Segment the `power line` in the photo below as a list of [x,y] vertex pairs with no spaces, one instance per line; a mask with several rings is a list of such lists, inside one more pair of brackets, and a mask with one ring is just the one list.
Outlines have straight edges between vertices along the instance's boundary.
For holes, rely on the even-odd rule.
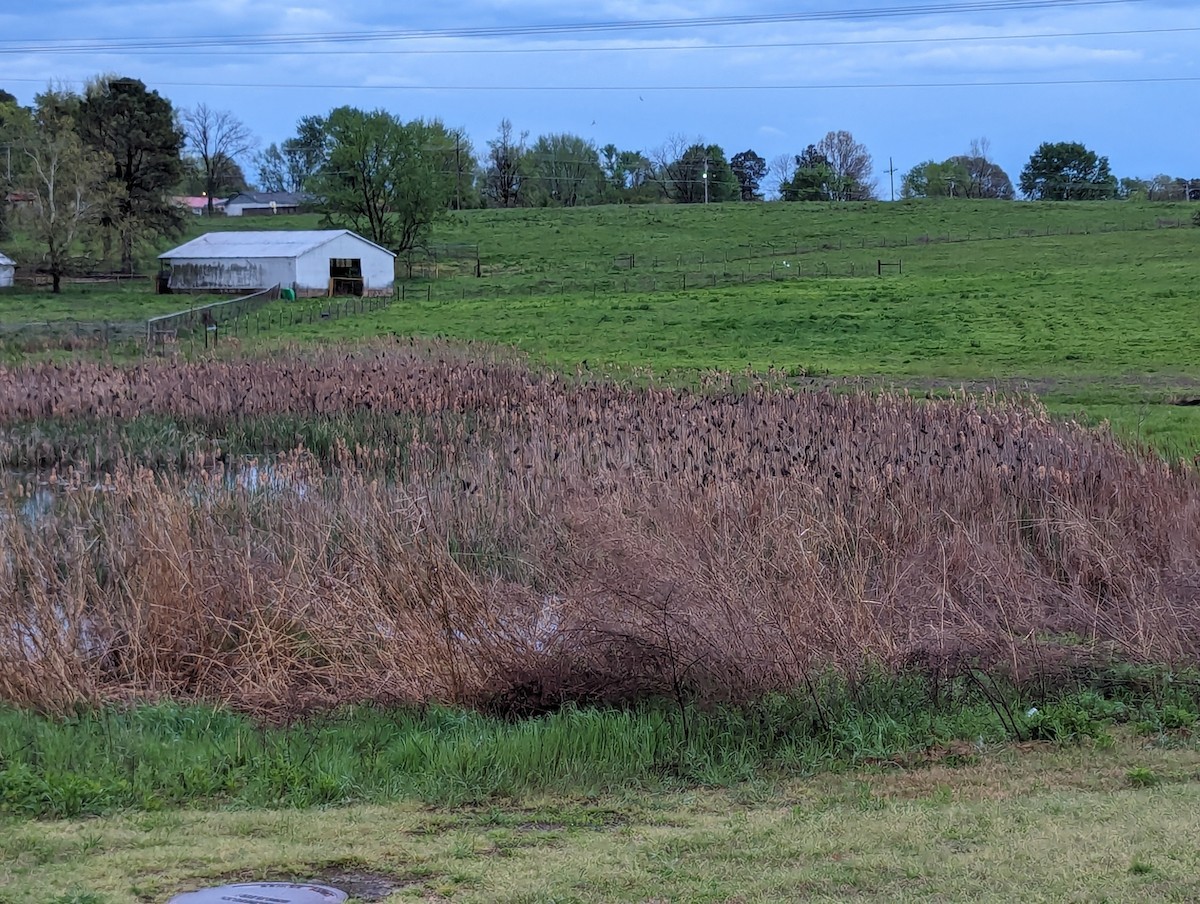
[[[367,90],[447,92],[586,92],[590,93],[611,92],[755,92],[778,91],[936,89],[1013,87],[1039,87],[1097,85],[1191,83],[1200,82],[1200,76],[1164,76],[1160,77],[1135,77],[939,82],[771,84],[737,85],[516,85],[474,84],[452,85],[324,83],[319,84],[275,83],[235,83],[155,81],[156,86],[179,88],[316,90]],[[45,78],[6,78],[8,82],[45,83]],[[59,80],[85,82],[93,76]]]
[[50,53],[67,48],[87,51],[245,46],[332,44],[447,38],[500,38],[629,32],[846,21],[1030,10],[1039,12],[1055,9],[1138,4],[1152,0],[969,0],[956,3],[927,3],[896,6],[791,13],[787,14],[632,20],[504,26],[476,26],[428,30],[406,29],[380,29],[354,32],[158,37],[115,38],[102,40],[64,39],[31,43],[19,40],[0,40],[4,52]]
[[[1185,26],[1164,28],[978,35],[785,42],[629,45],[574,45],[567,47],[530,47],[398,48],[303,50],[305,56],[324,55],[351,56],[374,55],[416,56],[559,54],[645,52],[666,53],[724,50],[821,48],[966,43],[1017,40],[1035,40],[1100,37],[1122,37],[1182,34],[1200,32],[1200,27]],[[138,56],[231,56],[244,57],[243,50],[185,49],[160,50],[147,49]],[[94,47],[70,46],[36,51],[0,47],[0,54],[38,53],[49,54],[100,53]],[[280,56],[292,54],[296,51],[263,51],[263,56]]]

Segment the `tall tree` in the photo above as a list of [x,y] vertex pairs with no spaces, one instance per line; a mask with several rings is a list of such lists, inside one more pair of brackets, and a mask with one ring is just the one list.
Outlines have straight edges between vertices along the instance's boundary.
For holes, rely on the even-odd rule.
[[182,230],[184,214],[169,200],[169,192],[184,174],[181,153],[185,140],[170,102],[135,79],[102,75],[89,83],[80,103],[77,116],[80,135],[85,143],[109,162],[107,206],[100,216],[106,234],[115,233],[119,238],[122,270],[133,272],[135,247],[142,236],[178,235]]
[[446,167],[447,155],[453,153],[452,139],[441,123],[414,120],[406,124],[385,110],[366,112],[348,106],[334,109],[326,119],[328,160],[312,181],[314,189],[321,198],[328,223],[354,229],[380,245],[398,253],[420,244],[434,220],[448,209],[454,192],[453,173]]
[[564,206],[572,206],[595,197],[604,179],[598,152],[593,142],[580,136],[567,133],[540,135],[529,152],[529,171],[536,180],[537,189],[549,202]]
[[618,147],[612,143],[607,143],[600,151],[600,164],[607,188],[612,192],[619,192],[625,188],[626,174],[621,162],[621,153]]
[[865,145],[856,141],[849,131],[840,130],[830,132],[816,144],[816,149],[826,160],[833,177],[830,187],[831,199],[840,201],[869,200],[875,198],[875,184],[872,178],[872,158]]
[[[779,187],[780,198],[789,201],[828,201],[834,199],[834,187],[836,176],[828,158],[815,144],[809,144],[803,152],[792,159],[788,168],[791,173],[790,177],[781,181]],[[782,164],[777,164],[782,172]]]
[[767,178],[772,182],[774,194],[781,199],[785,199],[785,187],[794,179],[797,155],[789,154],[778,154],[771,159],[768,165],[768,171]]
[[1172,194],[1175,187],[1176,180],[1168,174],[1158,174],[1149,180],[1147,196],[1147,200],[1156,201],[1166,201],[1173,200]]
[[1118,180],[1116,197],[1122,200],[1144,200],[1148,198],[1151,181],[1135,177],[1123,177]]
[[528,193],[527,132],[515,133],[511,121],[505,117],[500,123],[496,137],[488,141],[484,180],[484,194],[492,204],[502,207],[515,207],[524,202],[523,192]]
[[762,200],[759,189],[761,181],[766,176],[768,165],[765,159],[752,150],[748,149],[733,156],[730,161],[730,167],[738,183],[741,200],[746,201]]
[[302,180],[294,181],[288,165],[288,161],[279,145],[273,142],[255,156],[254,162],[257,173],[257,185],[263,191],[271,192],[296,191],[302,186]]
[[615,144],[609,144],[600,150],[603,182],[602,198],[609,202],[619,203],[658,200],[661,196],[653,180],[653,164],[645,154],[638,150],[620,150]]
[[180,119],[188,146],[201,165],[203,171],[208,213],[213,214],[214,200],[219,191],[237,187],[230,180],[235,168],[241,172],[236,159],[251,152],[256,142],[248,127],[229,111],[216,110],[201,102],[196,106],[181,113]]
[[970,153],[962,155],[956,155],[940,162],[928,160],[914,166],[903,177],[901,194],[902,198],[957,198],[1011,200],[1014,194],[1011,180],[1002,168],[990,160],[986,140],[972,141]]
[[326,162],[328,155],[325,117],[310,115],[301,118],[298,123],[296,135],[278,145],[273,143],[255,158],[259,184],[263,191],[285,191],[298,192],[304,189],[308,180],[316,174]]
[[61,292],[61,280],[68,270],[77,241],[102,208],[104,178],[108,163],[100,153],[88,147],[77,133],[74,114],[79,99],[64,92],[49,91],[36,98],[33,127],[27,131],[20,145],[23,167],[22,185],[33,197],[31,224],[34,237],[44,249],[45,268],[51,275],[53,293]]
[[[0,155],[0,196],[0,238],[6,238],[9,234],[10,213],[8,196],[15,186],[13,178],[20,166],[20,156],[17,147],[18,140],[31,125],[31,113],[19,105],[16,97],[0,88]],[[14,163],[14,153],[18,157]]]
[[1097,154],[1078,142],[1045,143],[1040,145],[1030,158],[1020,175],[1020,187],[1025,196],[1034,200],[1100,200],[1115,197],[1117,189],[1117,180],[1111,173],[1108,158]]
[[951,158],[940,163],[932,160],[925,161],[913,167],[902,177],[901,198],[968,198],[971,190],[971,176],[966,166],[962,163],[961,158]]
[[647,155],[639,150],[626,150],[619,153],[619,165],[624,187],[632,194],[644,193],[649,185],[653,192],[652,182],[653,164]]
[[985,137],[972,139],[967,153],[949,159],[965,168],[969,181],[966,197],[981,199],[1012,200],[1015,194],[1010,177],[991,157],[990,140]]
[[[701,203],[707,201],[716,202],[732,200],[738,196],[738,184],[722,148],[714,144],[705,145],[697,142],[688,146],[674,159],[660,161],[658,177],[666,189],[668,198],[681,203]],[[676,137],[671,139],[660,153],[662,157],[668,147],[677,147],[680,140]]]
[[[210,191],[208,175],[202,161],[196,157],[185,155],[183,159],[183,176],[177,186],[177,193],[189,196],[201,196]],[[235,159],[224,161],[217,174],[217,197],[247,190],[249,183],[241,167]]]

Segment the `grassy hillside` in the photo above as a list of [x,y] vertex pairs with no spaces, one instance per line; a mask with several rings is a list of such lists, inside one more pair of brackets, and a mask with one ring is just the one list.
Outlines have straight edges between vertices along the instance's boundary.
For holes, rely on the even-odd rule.
[[[577,280],[627,269],[626,255],[634,255],[633,276],[644,274],[673,272],[720,273],[727,262],[732,273],[744,273],[748,260],[766,262],[749,268],[757,274],[786,259],[794,267],[812,259],[828,261],[832,272],[841,273],[843,261],[869,264],[872,273],[879,256],[892,261],[915,253],[924,246],[993,240],[1155,230],[1187,225],[1192,212],[1190,205],[1112,202],[1022,203],[912,201],[839,205],[808,203],[612,206],[565,209],[474,210],[451,214],[437,223],[430,238],[431,246],[477,246],[486,284],[527,285],[541,279]],[[322,228],[320,215],[190,219],[188,237],[214,230]],[[474,253],[460,268],[446,262],[438,276],[474,275]],[[998,254],[980,254],[979,264],[985,271]]]

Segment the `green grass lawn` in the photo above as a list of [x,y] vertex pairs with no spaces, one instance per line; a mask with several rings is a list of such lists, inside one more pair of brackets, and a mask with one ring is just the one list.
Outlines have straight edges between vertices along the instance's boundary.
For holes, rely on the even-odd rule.
[[9,904],[128,904],[165,901],[178,892],[232,882],[318,880],[360,893],[352,901],[555,902],[607,902],[960,901],[1186,901],[1200,899],[1200,858],[1194,840],[1200,833],[1200,758],[1194,745],[1163,747],[1121,736],[1108,748],[1041,746],[987,749],[960,766],[936,761],[915,770],[881,766],[778,783],[753,781],[730,789],[529,798],[466,808],[435,808],[411,803],[326,809],[174,810],[129,813],[83,820],[0,822],[0,903]]

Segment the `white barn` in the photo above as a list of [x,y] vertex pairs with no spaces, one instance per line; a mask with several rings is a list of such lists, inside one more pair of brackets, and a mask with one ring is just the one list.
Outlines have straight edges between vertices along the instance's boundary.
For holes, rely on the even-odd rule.
[[160,255],[159,290],[189,293],[244,293],[277,286],[293,289],[298,296],[353,295],[387,295],[392,293],[395,271],[395,253],[345,229],[304,231],[225,231],[208,233]]
[[0,288],[12,287],[14,283],[15,267],[15,262],[0,252]]

